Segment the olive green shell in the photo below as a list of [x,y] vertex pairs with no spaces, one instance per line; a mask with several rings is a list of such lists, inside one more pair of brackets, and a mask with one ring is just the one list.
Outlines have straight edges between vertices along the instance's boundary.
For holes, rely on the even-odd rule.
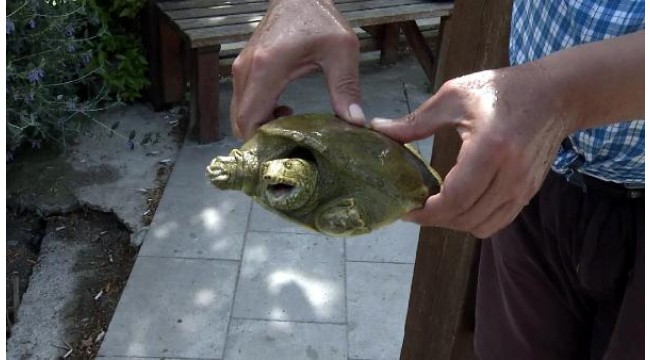
[[[326,199],[343,196],[346,189],[356,193],[356,200],[370,212],[367,216],[373,229],[395,220],[408,211],[421,207],[428,196],[439,192],[441,180],[438,174],[411,148],[373,130],[353,125],[331,114],[307,114],[284,117],[271,121],[258,129],[253,137],[244,144],[241,150],[255,150],[260,161],[311,154],[318,163],[319,173],[328,178],[319,182],[320,196]],[[307,214],[293,213],[285,213],[284,215],[313,228],[312,220]]]

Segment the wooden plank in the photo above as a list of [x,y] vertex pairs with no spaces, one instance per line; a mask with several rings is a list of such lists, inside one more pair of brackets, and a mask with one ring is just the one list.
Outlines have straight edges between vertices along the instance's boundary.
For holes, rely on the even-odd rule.
[[398,50],[399,42],[400,28],[398,23],[390,23],[381,26],[381,37],[380,44],[381,48],[380,63],[383,65],[391,65],[396,63],[398,59]]
[[[170,11],[165,12],[171,20],[178,20],[192,18],[202,18],[206,17],[254,13],[265,13],[267,8],[267,3],[242,3],[244,4],[227,5],[223,5],[206,8],[199,8]],[[337,4],[336,6],[339,11],[344,14],[345,12],[369,10],[390,7],[394,8],[395,14],[403,13],[399,7],[400,5],[418,5],[416,4],[434,5],[424,0],[365,0],[363,1]]]
[[167,1],[158,3],[159,8],[164,11],[169,11],[189,9],[202,8],[217,6],[228,5],[235,5],[241,3],[268,3],[268,0],[189,0],[185,1]]
[[[184,1],[169,1],[161,2],[159,6],[163,11],[168,11],[188,9],[199,8],[205,8],[224,5],[235,5],[243,3],[268,3],[268,0],[188,0]],[[353,2],[366,1],[368,0],[334,0],[334,4],[348,3]]]
[[[358,27],[370,25],[377,25],[395,22],[439,17],[448,15],[451,11],[449,4],[430,4],[407,5],[401,7],[402,13],[398,15],[395,14],[394,9],[390,8],[377,9],[355,12],[344,14],[352,27]],[[255,29],[258,23],[243,24],[214,28],[206,28],[189,30],[185,32],[193,48],[213,45],[228,42],[247,40]]]
[[433,84],[435,76],[436,57],[423,36],[415,21],[414,20],[398,23],[404,33],[419,62],[426,74],[430,84]]
[[[450,16],[445,16],[440,19],[439,30],[439,35],[437,39],[438,42],[436,46],[437,52],[436,70],[436,74],[442,74],[442,72],[445,67],[450,40],[452,17]],[[433,86],[433,92],[437,92],[440,87],[443,83],[443,76],[435,76],[432,84]]]
[[[174,21],[180,30],[183,31],[208,27],[215,27],[227,25],[242,24],[255,23],[261,21],[266,12],[264,11],[257,12],[238,14],[203,17],[198,18],[176,19]],[[368,1],[366,0],[338,0],[343,3],[357,1]]]
[[[220,77],[228,77],[232,75],[231,70],[232,62],[239,53],[242,48],[233,48],[226,50],[222,49],[220,53]],[[379,42],[374,38],[366,34],[367,35],[359,34],[360,44],[360,52],[366,52],[379,51],[380,47]],[[435,49],[439,32],[437,28],[428,28],[421,32],[429,44]],[[400,51],[406,51],[408,46],[405,36],[400,36],[400,40],[399,47]]]
[[155,111],[162,111],[165,107],[164,95],[162,82],[162,78],[160,39],[159,22],[163,21],[160,17],[160,12],[157,7],[154,0],[148,0],[144,10],[143,42],[148,64],[148,71],[147,75],[150,82],[150,85],[147,90],[148,99]]
[[185,31],[194,29],[207,28],[209,27],[214,28],[214,31],[220,31],[219,28],[226,25],[243,24],[254,23],[256,24],[260,22],[264,16],[264,12],[260,12],[256,13],[240,14],[207,17],[203,18],[197,18],[174,20],[180,30]]
[[171,26],[168,21],[163,20],[159,21],[160,47],[160,66],[163,97],[164,103],[174,103],[184,99],[185,91],[185,83],[183,63],[182,61],[183,57],[182,42],[180,36]]
[[[474,280],[472,267],[475,263],[480,243],[468,234],[444,229],[422,228],[418,245],[412,286],[401,356],[402,360],[424,360],[473,359],[472,340],[472,321],[466,321],[473,313]],[[507,57],[512,0],[455,0],[454,13],[450,28],[451,32],[446,57],[440,76],[443,81],[477,71],[508,65]],[[445,174],[455,163],[461,142],[455,129],[442,129],[435,134],[432,165]]]
[[198,128],[198,134],[199,142],[203,144],[219,140],[219,53],[220,47],[209,47],[211,48],[195,49],[191,50],[192,75],[191,80],[191,125]]

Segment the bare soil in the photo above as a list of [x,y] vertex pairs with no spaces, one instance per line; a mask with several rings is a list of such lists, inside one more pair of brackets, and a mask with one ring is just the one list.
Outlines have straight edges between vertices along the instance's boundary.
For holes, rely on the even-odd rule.
[[[137,248],[130,244],[130,233],[115,215],[86,209],[73,212],[41,218],[37,214],[28,212],[19,213],[12,210],[8,210],[7,275],[7,304],[13,304],[15,276],[20,280],[20,297],[26,289],[31,271],[37,260],[39,243],[45,233],[56,232],[58,238],[66,242],[83,244],[82,250],[77,256],[74,269],[80,276],[74,298],[65,309],[67,326],[67,344],[53,344],[53,346],[70,347],[72,351],[66,359],[94,359],[101,344],[102,337],[108,326],[137,255]],[[8,313],[13,320],[13,305]],[[9,326],[6,336],[10,336]]]

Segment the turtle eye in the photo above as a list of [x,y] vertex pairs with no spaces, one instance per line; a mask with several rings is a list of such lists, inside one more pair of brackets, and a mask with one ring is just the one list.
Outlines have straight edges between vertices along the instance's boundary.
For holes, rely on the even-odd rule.
[[284,162],[284,167],[288,169],[290,169],[292,166],[291,162]]

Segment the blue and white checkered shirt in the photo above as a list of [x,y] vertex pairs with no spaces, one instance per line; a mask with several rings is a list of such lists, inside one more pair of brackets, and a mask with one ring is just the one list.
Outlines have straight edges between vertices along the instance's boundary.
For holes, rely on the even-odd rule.
[[[559,50],[586,43],[614,37],[644,29],[644,18],[645,8],[643,0],[626,1],[568,0],[514,0],[511,27],[510,50],[510,64],[515,65],[534,60]],[[635,120],[576,132],[569,137],[573,147],[561,148],[553,165],[555,171],[562,174],[568,174],[574,167],[578,172],[604,180],[626,184],[632,187],[644,186],[644,169],[645,155],[644,120]]]

